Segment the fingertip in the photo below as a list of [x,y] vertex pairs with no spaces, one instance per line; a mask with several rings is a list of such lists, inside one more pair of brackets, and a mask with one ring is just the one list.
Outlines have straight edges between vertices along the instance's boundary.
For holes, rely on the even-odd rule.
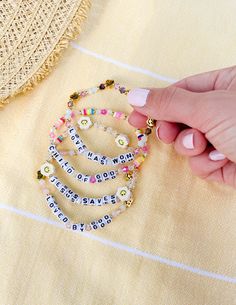
[[189,163],[190,167],[194,174],[202,178],[206,178],[213,172],[219,169],[225,165],[229,160],[226,158],[219,160],[211,160],[209,156],[214,149],[210,148],[207,148],[204,152],[200,154],[195,156],[191,156],[189,159]]
[[207,141],[205,137],[199,130],[195,129],[188,128],[180,132],[177,137],[174,145],[177,152],[182,155],[189,156],[193,156],[201,154],[206,148],[207,146]]
[[175,139],[180,131],[180,128],[178,124],[170,122],[164,121],[157,121],[156,126],[156,134],[157,138],[166,144],[171,144]]
[[146,126],[146,123],[147,117],[141,114],[134,110],[129,116],[128,120],[129,124],[130,124],[136,128],[142,128]]

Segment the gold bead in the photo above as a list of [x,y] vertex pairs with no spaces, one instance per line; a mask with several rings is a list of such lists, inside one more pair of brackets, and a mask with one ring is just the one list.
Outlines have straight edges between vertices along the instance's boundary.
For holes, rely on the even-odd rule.
[[127,181],[132,179],[133,175],[132,176],[132,172],[128,172],[126,175],[126,179]]
[[106,80],[106,83],[105,81],[106,86],[112,86],[114,84],[114,80]]
[[147,123],[148,127],[152,127],[150,128],[154,127],[156,120],[152,119],[153,118],[148,118],[146,122],[146,125]]
[[133,198],[128,199],[130,200],[125,201],[126,206],[129,207],[131,206],[134,200],[133,199]]
[[43,179],[45,179],[45,175],[44,177],[39,169],[37,172],[37,178],[38,180]]
[[74,93],[70,95],[70,98],[74,100],[74,99],[78,99],[79,98],[79,94],[76,92],[74,92]]

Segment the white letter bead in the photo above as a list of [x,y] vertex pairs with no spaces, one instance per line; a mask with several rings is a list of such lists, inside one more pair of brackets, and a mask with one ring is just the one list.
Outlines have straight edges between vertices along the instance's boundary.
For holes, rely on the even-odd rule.
[[114,171],[110,171],[109,173],[111,178],[112,179],[116,178],[117,174],[118,173]]
[[87,175],[83,175],[83,182],[86,182],[84,183],[89,182],[89,176]]
[[106,214],[108,215],[104,215],[103,218],[105,223],[106,221],[106,224],[108,224],[112,221],[112,217],[111,219],[110,215]]
[[97,224],[99,228],[101,228],[105,227],[106,223],[104,219],[103,218],[99,218],[101,219],[98,219]]
[[101,174],[97,174],[95,175],[97,182],[102,182],[103,180],[102,179],[102,175]]
[[105,181],[109,180],[110,176],[109,172],[103,172],[102,175],[104,181]]
[[64,196],[68,199],[70,200],[74,193],[73,192],[71,189],[69,189],[65,192]]
[[101,155],[97,154],[95,154],[94,153],[93,158],[92,160],[98,163],[100,163]]
[[117,198],[116,195],[111,195],[111,199],[110,199],[112,204],[115,204],[117,202]]
[[96,202],[96,198],[89,198],[89,205],[95,205]]
[[93,229],[95,230],[99,228],[97,221],[92,221],[90,224]]
[[88,197],[84,197],[81,199],[81,203],[84,205],[88,205],[89,201],[89,198]]
[[102,198],[96,198],[96,204],[97,206],[101,206],[103,203]]
[[106,165],[108,161],[108,158],[105,156],[101,156],[100,163],[102,165]]
[[74,173],[75,169],[73,167],[69,166],[66,170],[66,172],[70,175],[72,175]]
[[119,159],[120,158],[116,157],[111,159],[112,165],[116,165],[119,164]]
[[102,204],[108,204],[109,202],[109,197],[110,196],[106,195],[102,197]]
[[120,156],[119,154],[119,163],[125,163],[126,162],[126,158],[125,155],[121,154]]
[[90,151],[87,151],[86,155],[87,159],[92,160],[94,155],[94,153]]
[[68,133],[71,135],[77,134],[76,133],[76,131],[74,127],[72,127],[68,129]]
[[51,153],[51,154],[55,152],[55,147],[56,149],[55,145],[50,145],[48,148],[49,153]]
[[79,173],[76,175],[76,179],[80,181],[83,181],[83,174]]
[[46,198],[47,202],[50,203],[54,203],[54,199],[52,195],[48,195]]
[[58,178],[55,176],[51,176],[49,179],[49,181],[53,184],[55,184],[57,182]]
[[125,154],[126,163],[127,162],[129,162],[133,160],[134,158],[134,154],[132,153],[129,153]]
[[85,224],[81,223],[77,224],[73,224],[72,226],[72,230],[77,231],[81,231],[82,233],[85,229]]

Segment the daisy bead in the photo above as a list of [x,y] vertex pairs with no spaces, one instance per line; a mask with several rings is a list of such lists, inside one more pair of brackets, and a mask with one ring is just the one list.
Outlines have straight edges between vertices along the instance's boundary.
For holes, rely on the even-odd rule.
[[78,124],[81,130],[82,129],[87,129],[91,127],[92,126],[92,122],[90,118],[88,117],[83,117],[85,116],[81,117],[78,121]]
[[47,162],[43,164],[40,169],[42,175],[47,177],[55,172],[55,168],[54,167],[51,163]]
[[125,148],[127,147],[129,143],[129,138],[125,135],[121,135],[121,134],[117,136],[115,140],[116,143],[118,147]]
[[129,189],[125,186],[124,187],[120,187],[117,189],[116,196],[122,201],[126,201],[130,199],[131,195],[131,193]]

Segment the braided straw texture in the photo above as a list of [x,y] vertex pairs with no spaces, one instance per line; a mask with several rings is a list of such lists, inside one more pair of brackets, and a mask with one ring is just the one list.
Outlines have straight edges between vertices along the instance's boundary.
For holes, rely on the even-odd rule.
[[31,89],[49,73],[57,62],[63,50],[67,47],[71,39],[75,39],[80,32],[81,28],[81,24],[87,16],[87,12],[90,6],[90,0],[17,0],[0,0],[0,107],[10,102],[11,98],[17,94]]

